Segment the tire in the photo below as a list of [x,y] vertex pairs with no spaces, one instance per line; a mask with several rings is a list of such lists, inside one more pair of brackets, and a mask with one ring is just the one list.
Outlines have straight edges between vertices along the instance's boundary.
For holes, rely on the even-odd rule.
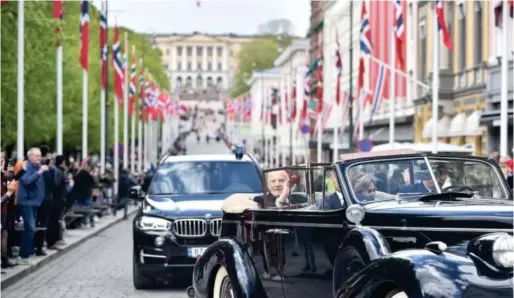
[[215,277],[213,293],[213,298],[235,298],[235,295],[232,289],[231,283],[232,285],[232,283],[228,275],[226,268],[222,266],[218,270]]
[[408,296],[404,291],[397,289],[388,293],[384,298],[408,298]]
[[366,255],[362,255],[354,246],[349,246],[338,252],[334,261],[332,280],[333,290],[334,298],[337,292],[344,283],[354,275],[361,270],[370,263],[369,257]]
[[133,260],[133,284],[135,289],[138,290],[150,289],[154,287],[155,283],[154,281],[141,275],[139,268],[139,267],[136,262],[136,260]]

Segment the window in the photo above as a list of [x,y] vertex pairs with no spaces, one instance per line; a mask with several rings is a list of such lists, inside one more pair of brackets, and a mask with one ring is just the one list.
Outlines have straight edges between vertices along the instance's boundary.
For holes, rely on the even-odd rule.
[[202,64],[201,63],[197,63],[197,70],[201,71],[202,69]]
[[192,54],[193,48],[190,46],[188,46],[187,49],[187,56],[192,56]]
[[168,47],[166,50],[166,56],[169,56],[170,54],[170,50]]
[[213,82],[213,81],[212,77],[208,77],[207,80],[207,86],[210,87],[212,86]]
[[483,55],[483,33],[482,10],[482,5],[481,1],[474,1],[475,8],[474,27],[474,65],[477,66],[482,63]]
[[218,62],[217,66],[218,66],[217,70],[220,71],[224,70],[222,68],[222,63],[220,62]]
[[[453,40],[454,37],[454,29],[453,27],[455,11],[455,7],[454,2],[450,1],[448,3],[447,1],[448,9],[448,18],[447,16],[448,22],[448,30]],[[452,51],[448,51],[448,59],[449,67],[452,71],[454,68],[454,52]]]
[[[253,163],[247,162],[205,161],[197,161],[195,162],[184,162],[164,163],[160,165],[151,183],[149,190],[149,194],[155,195],[164,194],[195,194],[218,193],[222,194],[243,193],[261,193],[263,188],[259,170]],[[213,196],[213,200],[218,200],[219,198]],[[190,199],[195,200],[194,195]]]
[[220,87],[221,87],[223,83],[223,79],[220,77],[218,77],[216,81],[217,86]]
[[234,53],[232,49],[230,49],[229,53],[230,57],[233,57],[234,55]]
[[182,50],[183,50],[182,46],[178,46],[177,49],[177,56],[182,56]]
[[167,71],[169,66],[167,65],[169,64],[164,64],[163,67],[164,71]]
[[208,57],[212,57],[213,51],[213,47],[209,46],[208,48],[207,46],[207,55]]
[[207,64],[207,71],[212,71],[212,64],[213,63],[209,62]]
[[177,70],[180,71],[182,70],[182,67],[181,62],[177,62]]
[[182,84],[182,79],[179,75],[179,77],[177,77],[176,81],[178,86],[181,86]]
[[188,62],[187,65],[187,71],[191,71],[192,70],[192,66],[191,62]]
[[463,71],[466,67],[466,27],[465,6],[465,2],[462,2],[458,4],[459,16],[459,22],[458,20],[459,28],[459,38],[458,69]]
[[419,27],[420,49],[420,55],[421,61],[419,70],[420,72],[420,77],[421,81],[425,82],[426,80],[426,60],[425,58],[427,54],[427,46],[426,25],[426,21],[427,20],[423,19],[420,22]]
[[203,48],[199,46],[197,47],[196,48],[196,54],[197,56],[201,57],[203,53]]
[[192,79],[189,75],[189,77],[187,77],[186,81],[186,85],[187,87],[191,87],[192,85]]
[[223,55],[223,47],[217,47],[217,56],[220,57]]

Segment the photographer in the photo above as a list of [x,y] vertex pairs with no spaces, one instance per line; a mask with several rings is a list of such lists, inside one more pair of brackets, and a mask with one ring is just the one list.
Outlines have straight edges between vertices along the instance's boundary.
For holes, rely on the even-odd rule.
[[6,152],[2,149],[0,163],[1,175],[0,179],[1,183],[1,268],[7,268],[12,267],[17,265],[11,262],[8,257],[7,250],[8,252],[8,231],[9,227],[7,219],[8,218],[7,214],[9,205],[14,197],[15,187],[16,183],[13,176],[14,176],[13,169],[11,165],[7,166],[5,160],[6,162]]

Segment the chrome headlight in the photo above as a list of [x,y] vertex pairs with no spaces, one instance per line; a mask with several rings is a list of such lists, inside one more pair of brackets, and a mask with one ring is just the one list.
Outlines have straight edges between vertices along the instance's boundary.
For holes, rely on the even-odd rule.
[[496,239],[493,243],[492,250],[493,260],[500,266],[504,268],[514,268],[514,237],[510,235],[503,235]]
[[346,211],[346,216],[349,221],[357,225],[360,225],[360,223],[363,219],[365,215],[365,210],[362,206],[357,204],[353,204],[348,207]]
[[169,230],[171,227],[171,222],[165,219],[159,218],[158,217],[142,216],[137,222],[138,229],[139,228],[145,230]]

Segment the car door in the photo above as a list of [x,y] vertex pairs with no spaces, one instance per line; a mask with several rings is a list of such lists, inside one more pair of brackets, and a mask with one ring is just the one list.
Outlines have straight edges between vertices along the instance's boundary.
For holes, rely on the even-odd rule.
[[[254,263],[269,297],[283,297],[284,293],[289,297],[332,297],[332,273],[333,249],[337,249],[339,234],[344,234],[344,228],[343,224],[344,208],[330,209],[325,207],[326,196],[324,179],[327,169],[333,170],[331,166],[321,165],[304,165],[306,166],[276,168],[263,171],[264,196],[254,198],[261,208],[248,210],[246,215],[245,225],[249,230],[241,234],[240,240],[247,243]],[[290,184],[290,193],[287,204],[279,204],[281,189],[279,184],[289,180]],[[316,179],[321,179],[321,188],[315,184]]]

